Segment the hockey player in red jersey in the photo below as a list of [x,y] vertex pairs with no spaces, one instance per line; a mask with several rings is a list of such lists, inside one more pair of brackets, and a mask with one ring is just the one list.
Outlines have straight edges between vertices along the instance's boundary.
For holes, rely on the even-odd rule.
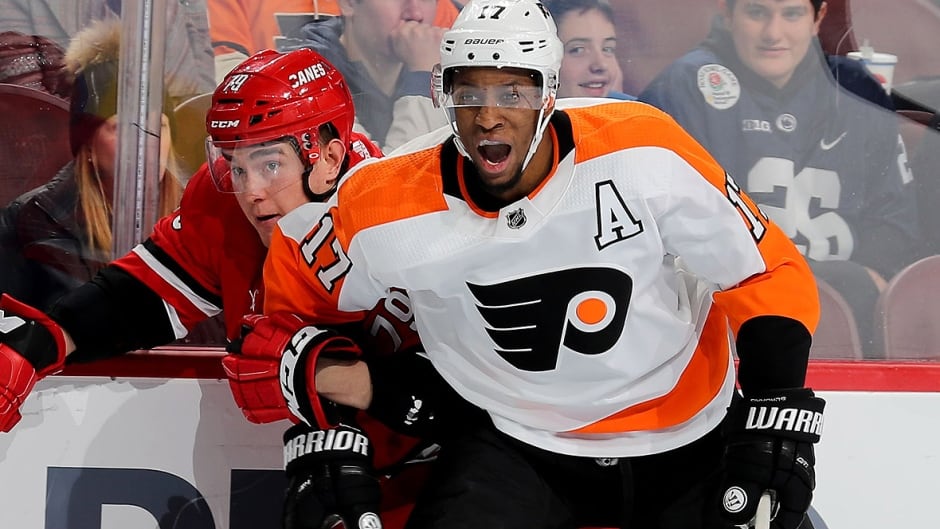
[[[265,312],[334,325],[370,307],[392,287],[408,293],[423,347],[434,369],[465,399],[487,411],[490,420],[447,441],[408,523],[409,529],[480,528],[547,529],[598,526],[643,529],[715,529],[752,523],[762,493],[769,490],[776,501],[773,529],[795,529],[805,522],[815,483],[813,446],[820,438],[824,402],[804,385],[811,338],[820,314],[816,286],[807,263],[786,235],[763,214],[716,161],[666,114],[644,103],[603,101],[555,102],[562,51],[551,16],[537,0],[471,0],[442,40],[440,67],[434,75],[435,101],[446,111],[452,130],[421,136],[389,157],[362,165],[347,175],[319,217],[306,205],[283,218],[273,236],[265,268]],[[305,421],[318,422],[310,367],[324,352],[299,344],[284,354],[293,368],[284,378],[286,399]],[[374,382],[333,400],[358,405],[378,396]]]
[[[185,336],[199,323],[222,312],[234,353],[223,360],[236,401],[253,423],[289,418],[276,376],[271,380],[258,376],[258,365],[276,365],[281,349],[265,350],[269,344],[292,336],[281,331],[277,320],[262,317],[262,266],[274,224],[301,203],[320,202],[330,195],[348,168],[382,154],[371,141],[352,131],[354,112],[351,96],[342,75],[315,51],[305,49],[283,54],[268,50],[254,55],[230,73],[215,91],[206,121],[208,162],[191,178],[177,211],[157,222],[150,238],[102,270],[93,280],[63,297],[47,314],[3,295],[0,305],[0,431],[9,431],[20,418],[18,409],[38,379],[61,370],[66,362],[89,361],[168,343]],[[347,518],[347,527],[375,522],[379,492],[374,466],[381,468],[399,464],[424,447],[416,438],[396,435],[366,417],[361,417],[363,434],[352,416],[328,436],[361,440],[353,448],[334,443],[331,450],[313,451],[300,440],[328,434],[298,425],[286,433],[289,488],[284,513],[287,528],[319,527],[324,520]],[[411,349],[417,341],[407,300],[393,295],[360,315],[360,321],[340,331],[376,355]],[[240,339],[245,326],[256,328],[250,339]]]

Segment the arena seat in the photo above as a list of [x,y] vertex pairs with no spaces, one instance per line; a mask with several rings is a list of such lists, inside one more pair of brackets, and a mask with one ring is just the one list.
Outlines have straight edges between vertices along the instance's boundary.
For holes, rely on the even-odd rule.
[[20,85],[0,83],[0,161],[0,206],[4,206],[19,195],[36,187],[51,179],[57,171],[72,159],[69,143],[69,104],[64,100],[40,90]]
[[940,327],[937,323],[937,316],[940,312],[940,255],[934,255],[917,261],[902,270],[891,279],[879,299],[876,310],[875,335],[884,344],[885,358],[896,360],[918,360],[929,359],[940,360]]
[[836,289],[824,281],[816,278],[820,301],[820,320],[813,338],[810,356],[815,359],[862,359],[863,355],[858,328],[850,306]]
[[935,114],[932,112],[921,110],[900,109],[896,111],[899,116],[899,131],[905,144],[909,160],[913,159],[916,152],[923,141],[926,131],[931,128],[931,124]]
[[819,37],[822,47],[829,55],[845,55],[849,52],[857,50],[858,46],[854,33],[851,12],[850,0],[826,0],[827,6],[827,13],[820,26]]
[[[940,254],[940,210],[937,206],[940,201],[940,114],[922,113],[917,122],[901,118],[901,134],[908,148],[908,158],[913,175],[919,220],[924,246],[923,255]],[[921,121],[928,114],[933,116],[926,126]],[[900,111],[904,116],[914,111]]]

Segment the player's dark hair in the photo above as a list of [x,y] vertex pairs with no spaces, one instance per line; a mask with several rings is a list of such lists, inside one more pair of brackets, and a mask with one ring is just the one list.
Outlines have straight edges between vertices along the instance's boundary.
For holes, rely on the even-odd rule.
[[614,22],[614,12],[606,0],[543,0],[542,3],[550,12],[556,24],[560,24],[563,17],[569,13],[573,12],[577,14],[582,14],[591,10],[597,10],[612,24],[616,25]]
[[[814,11],[814,15],[818,17],[819,11],[824,0],[810,0],[810,2],[813,7]],[[727,0],[728,10],[733,10],[737,0]]]
[[[335,188],[326,193],[318,194],[313,192],[309,185],[308,178],[314,166],[304,161],[304,169],[301,176],[303,184],[303,189],[308,199],[313,202],[322,202],[329,198],[335,190]],[[318,130],[318,141],[321,147],[327,145],[330,141],[340,138],[338,129],[330,122],[319,125]],[[270,144],[284,142],[288,143],[300,159],[304,160],[300,147],[296,139],[292,136],[284,136],[263,144]],[[347,152],[340,167],[339,176],[343,176],[349,168],[350,159],[348,150],[351,146],[347,145]]]

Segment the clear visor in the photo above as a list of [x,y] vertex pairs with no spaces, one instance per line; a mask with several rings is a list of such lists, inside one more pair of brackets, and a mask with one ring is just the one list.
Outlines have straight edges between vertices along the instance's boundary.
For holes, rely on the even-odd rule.
[[439,104],[445,108],[476,107],[489,107],[512,108],[539,110],[543,107],[542,88],[538,86],[511,84],[513,85],[479,87],[463,85],[455,86],[450,92],[443,95],[443,99]]
[[[216,187],[222,192],[235,193],[257,192],[273,193],[295,184],[301,184],[305,168],[295,143],[288,136],[265,141],[213,141],[207,137],[206,147],[209,170]],[[318,153],[313,162],[319,157]]]

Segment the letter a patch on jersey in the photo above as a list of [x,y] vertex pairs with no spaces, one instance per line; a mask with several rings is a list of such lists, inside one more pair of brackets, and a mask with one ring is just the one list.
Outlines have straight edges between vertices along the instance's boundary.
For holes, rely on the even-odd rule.
[[636,236],[644,231],[642,222],[637,220],[626,204],[612,181],[606,181],[595,184],[597,219],[597,234],[594,239],[599,251],[617,242]]
[[546,371],[555,369],[562,347],[582,355],[596,355],[610,350],[621,337],[632,292],[632,278],[620,270],[609,268],[578,268],[546,273],[489,285],[467,284],[477,302],[476,306],[486,325],[486,330],[495,344],[495,352],[516,368],[527,371]]

